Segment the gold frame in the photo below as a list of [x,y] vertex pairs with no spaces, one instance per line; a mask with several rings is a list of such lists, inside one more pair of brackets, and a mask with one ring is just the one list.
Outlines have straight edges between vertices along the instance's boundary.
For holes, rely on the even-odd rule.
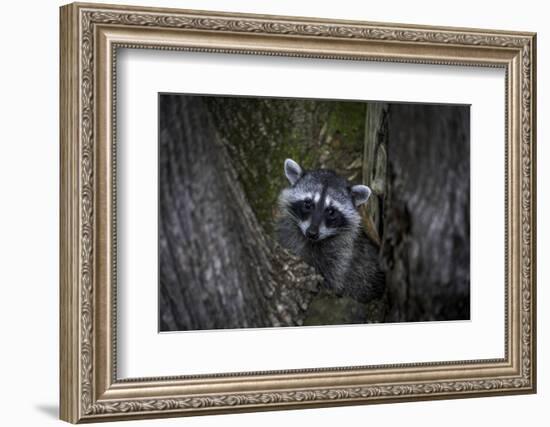
[[[536,392],[535,288],[536,270],[535,102],[536,34],[528,33],[359,22],[90,4],[73,4],[61,7],[60,135],[61,139],[60,348],[61,419],[76,422],[205,414],[479,396]],[[500,67],[506,69],[506,222],[506,260],[505,355],[504,359],[268,372],[184,377],[116,380],[115,316],[116,312],[116,231],[114,130],[116,123],[115,68],[117,47],[145,48],[360,60]]]

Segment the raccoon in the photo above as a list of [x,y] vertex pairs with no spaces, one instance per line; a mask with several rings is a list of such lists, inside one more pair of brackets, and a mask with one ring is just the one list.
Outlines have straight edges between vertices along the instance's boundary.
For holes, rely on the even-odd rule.
[[358,207],[366,202],[371,194],[370,188],[364,185],[351,185],[346,179],[332,171],[322,169],[305,172],[293,159],[286,159],[284,165],[284,172],[291,186],[281,191],[278,201],[279,213],[276,225],[277,238],[282,246],[314,267],[324,279],[325,286],[339,296],[348,296],[363,303],[382,297],[385,287],[385,276],[380,266],[377,247],[369,238],[362,227]]

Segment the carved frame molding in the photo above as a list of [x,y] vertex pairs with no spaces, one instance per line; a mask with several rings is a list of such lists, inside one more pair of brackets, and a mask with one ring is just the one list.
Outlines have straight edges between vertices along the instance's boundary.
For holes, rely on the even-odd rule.
[[[76,422],[335,405],[448,398],[509,393],[534,393],[536,381],[535,300],[536,194],[535,175],[535,34],[495,31],[281,17],[87,4],[73,4],[61,7],[61,84],[60,88],[61,182],[61,335],[61,419]],[[355,367],[166,378],[147,378],[124,381],[116,379],[116,184],[115,130],[116,126],[116,49],[121,47],[308,57],[318,58],[500,67],[506,68],[506,231],[506,334],[505,359],[398,365],[374,367]]]

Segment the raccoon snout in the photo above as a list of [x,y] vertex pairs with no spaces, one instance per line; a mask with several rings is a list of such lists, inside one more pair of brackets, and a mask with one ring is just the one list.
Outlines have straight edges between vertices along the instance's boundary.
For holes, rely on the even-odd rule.
[[318,228],[312,227],[311,226],[306,230],[305,235],[308,239],[314,241],[318,240],[319,236],[319,232]]

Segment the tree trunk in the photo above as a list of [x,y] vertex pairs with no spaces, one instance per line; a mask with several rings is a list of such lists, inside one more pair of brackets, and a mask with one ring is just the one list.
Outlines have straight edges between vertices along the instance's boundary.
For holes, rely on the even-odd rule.
[[198,97],[162,95],[160,99],[159,232],[160,286],[160,325],[162,331],[231,328],[245,328],[296,325],[302,324],[311,295],[303,284],[318,281],[312,269],[282,250],[264,233],[247,201],[225,147],[219,140],[203,101]]
[[386,184],[386,172],[387,160],[386,156],[387,144],[387,118],[388,104],[384,103],[368,103],[365,107],[365,122],[362,169],[362,183],[370,187],[372,192],[367,204],[362,207],[361,211],[365,228],[368,234],[376,243],[380,244],[383,231],[383,201]]
[[470,207],[469,108],[461,106],[394,104],[389,107],[388,166],[388,178],[385,203],[383,253],[385,262],[390,311],[386,321],[407,321],[469,319],[470,301],[470,230],[469,223]]

